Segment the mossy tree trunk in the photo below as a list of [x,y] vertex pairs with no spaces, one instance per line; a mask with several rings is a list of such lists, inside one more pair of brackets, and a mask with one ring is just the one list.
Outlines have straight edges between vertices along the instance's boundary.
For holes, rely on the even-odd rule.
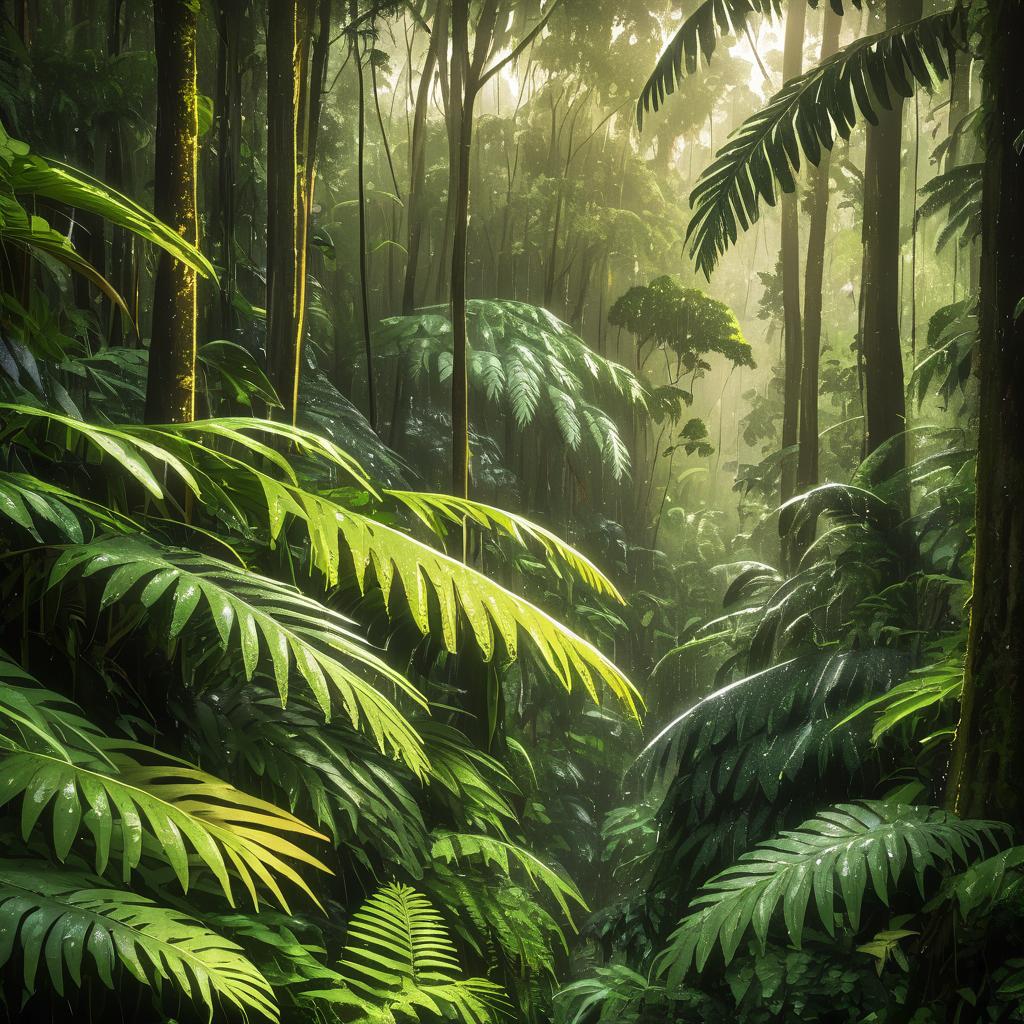
[[[196,181],[198,134],[196,87],[196,12],[189,0],[157,0],[154,6],[155,48],[157,63],[157,109],[155,154],[154,207],[156,214],[193,244],[198,244]],[[196,272],[161,250],[155,279],[145,415],[147,422],[189,422],[195,417],[196,328],[197,306]]]
[[282,419],[295,420],[301,367],[304,324],[309,175],[305,166],[308,57],[308,7],[305,0],[269,0],[267,28],[267,189],[268,211],[267,236],[267,352],[269,376],[284,406]]
[[979,404],[975,571],[961,720],[955,738],[949,788],[950,805],[962,816],[1007,820],[1020,831],[1024,824],[1024,550],[1024,317],[1016,312],[1024,292],[1024,158],[1015,147],[1024,132],[1024,80],[1016,66],[1024,33],[1024,6],[1017,0],[991,0],[984,27],[986,47],[983,76],[986,117],[980,317]]

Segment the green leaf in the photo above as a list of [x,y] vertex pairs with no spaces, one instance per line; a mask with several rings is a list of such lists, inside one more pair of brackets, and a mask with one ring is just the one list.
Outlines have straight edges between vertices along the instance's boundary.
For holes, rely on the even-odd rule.
[[42,862],[6,860],[0,863],[0,967],[9,962],[16,942],[21,941],[25,990],[37,991],[40,962],[44,960],[49,982],[60,996],[65,990],[67,977],[80,987],[86,954],[100,980],[109,988],[115,988],[113,969],[117,962],[140,983],[157,986],[166,981],[206,1010],[208,1022],[213,1020],[215,996],[243,1012],[252,1011],[275,1022],[278,1017],[271,986],[235,945],[180,912],[160,906],[134,893],[102,887],[97,878],[51,867]]

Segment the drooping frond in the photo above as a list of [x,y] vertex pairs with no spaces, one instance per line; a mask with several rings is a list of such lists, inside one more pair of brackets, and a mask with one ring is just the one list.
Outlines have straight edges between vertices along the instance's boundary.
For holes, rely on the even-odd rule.
[[817,166],[823,150],[831,150],[836,136],[848,138],[860,115],[876,124],[879,109],[892,109],[893,98],[911,96],[916,85],[927,88],[948,77],[962,27],[962,8],[958,8],[857,40],[804,74],[791,80],[759,111],[744,121],[700,178],[689,199],[694,211],[687,233],[690,256],[708,277],[721,256],[740,234],[759,218],[761,201],[774,206],[778,190],[792,193],[802,158]]
[[792,827],[815,809],[814,800],[842,799],[852,786],[870,786],[876,774],[867,723],[835,728],[855,707],[898,684],[906,670],[907,658],[898,652],[880,649],[831,655],[825,652],[787,660],[727,685],[702,700],[664,727],[648,744],[640,763],[651,771],[674,776],[658,815],[663,838],[654,857],[655,882],[673,895],[736,859],[748,846],[785,827]]
[[983,854],[1006,841],[1008,827],[996,822],[961,820],[940,809],[875,802],[838,805],[744,854],[737,863],[711,880],[693,902],[693,912],[681,922],[659,959],[660,971],[668,976],[669,984],[678,984],[693,966],[702,971],[717,944],[728,964],[749,928],[763,949],[780,906],[790,942],[800,948],[811,893],[821,925],[834,936],[838,922],[834,896],[839,895],[846,921],[852,930],[858,930],[869,878],[875,895],[885,906],[909,867],[923,895],[925,872],[930,868],[949,868],[968,862],[973,852]]
[[660,56],[654,70],[643,87],[636,108],[637,126],[642,130],[645,112],[658,111],[667,97],[673,93],[685,74],[695,74],[700,56],[709,64],[718,46],[719,37],[738,35],[752,16],[777,17],[781,15],[781,0],[702,0],[695,11],[686,17]]
[[[782,12],[782,0],[702,0],[694,12],[687,17],[668,43],[641,92],[636,109],[638,128],[642,129],[645,112],[650,110],[657,111],[668,96],[673,93],[685,74],[695,74],[700,56],[709,64],[718,46],[719,39],[737,35],[745,29],[749,18],[757,16],[772,18],[780,17]],[[845,10],[842,0],[830,0],[830,7],[841,16]],[[860,8],[860,0],[852,0],[853,6]],[[817,6],[816,0],[811,0],[811,7]]]
[[514,863],[519,868],[534,887],[546,889],[555,900],[571,925],[573,919],[569,901],[586,910],[588,906],[582,895],[573,883],[560,875],[529,851],[517,845],[487,836],[445,832],[438,835],[432,847],[432,857],[451,863],[463,858],[479,857],[485,866],[495,866],[508,876]]
[[35,196],[95,214],[114,226],[122,228],[159,247],[207,278],[216,279],[214,268],[207,258],[185,237],[134,201],[81,171],[47,161],[31,154],[26,144],[14,139],[0,126],[0,193],[7,192],[19,196]]
[[186,763],[169,764],[159,751],[106,736],[79,713],[77,706],[40,687],[19,666],[0,655],[0,806],[21,801],[21,839],[28,842],[49,810],[52,817],[50,837],[55,856],[63,862],[87,834],[93,842],[96,874],[103,875],[112,856],[120,862],[126,884],[144,856],[156,854],[172,868],[182,888],[187,892],[195,862],[202,863],[215,878],[230,903],[234,898],[230,875],[240,878],[257,907],[256,883],[264,884],[284,906],[288,906],[276,877],[286,878],[313,899],[317,899],[289,861],[326,870],[320,862],[291,841],[291,837],[325,838],[287,812]]
[[954,238],[960,236],[963,245],[980,236],[981,230],[982,176],[984,166],[981,162],[961,165],[934,177],[919,190],[922,200],[915,215],[918,219],[943,215],[945,222],[936,236],[936,251],[940,251]]
[[204,641],[237,651],[246,680],[250,680],[261,662],[273,677],[283,702],[287,702],[291,671],[300,673],[326,717],[330,717],[333,699],[339,699],[353,726],[366,729],[382,749],[392,751],[420,774],[427,766],[417,733],[389,699],[363,676],[368,672],[422,704],[426,703],[412,684],[380,658],[352,628],[353,623],[293,588],[277,581],[185,549],[162,548],[134,537],[109,539],[66,549],[52,568],[50,585],[54,587],[73,573],[85,580],[96,577],[105,581],[99,607],[105,608],[124,602],[152,609],[166,608],[166,642],[174,642],[190,624],[204,623]]
[[55,992],[63,994],[69,978],[76,987],[83,983],[83,968],[90,969],[107,988],[115,988],[114,969],[119,966],[140,982],[158,989],[170,985],[201,1006],[212,1022],[216,997],[244,1012],[248,1010],[275,1021],[279,1019],[271,987],[236,945],[177,911],[158,905],[132,892],[105,888],[91,876],[53,868],[40,861],[0,861],[0,966],[7,963],[19,944],[22,952],[25,987],[29,993],[37,989],[40,965],[44,965]]

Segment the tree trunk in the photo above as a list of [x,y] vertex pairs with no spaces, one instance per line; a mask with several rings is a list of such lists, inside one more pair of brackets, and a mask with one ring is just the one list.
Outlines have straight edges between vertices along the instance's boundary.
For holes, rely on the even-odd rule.
[[[781,199],[781,261],[784,311],[784,372],[782,438],[782,450],[792,449],[798,441],[802,346],[802,318],[800,301],[799,186],[791,193],[784,193]],[[794,3],[789,6],[786,21],[783,61],[783,81],[787,82],[801,74],[807,4]],[[793,458],[787,457],[782,461],[781,480],[781,498],[784,503],[794,495],[796,488],[796,464]],[[784,551],[784,564],[789,559]]]
[[[799,410],[799,449],[796,482],[798,491],[803,492],[817,485],[819,472],[818,411],[819,371],[825,250],[829,203],[830,151],[824,149],[819,165],[811,173],[812,195],[804,284],[804,307],[802,331],[802,363]],[[826,5],[823,15],[823,30],[820,59],[825,60],[837,51],[842,18]],[[810,538],[797,538],[801,550]]]
[[402,298],[402,313],[407,316],[414,311],[416,304],[416,287],[424,220],[423,199],[425,168],[427,112],[441,38],[447,42],[447,19],[443,0],[439,1],[417,91],[410,144],[410,183],[408,195],[407,255]]
[[1020,42],[1024,35],[1024,6],[1015,0],[993,0],[989,3],[984,77],[987,135],[984,165],[979,377],[979,421],[974,585],[961,717],[954,743],[949,795],[952,808],[961,816],[1005,819],[1019,830],[1024,826],[1024,634],[1020,628],[1024,562],[1024,447],[1024,318],[1014,314],[1024,290],[1020,269],[1024,264],[1024,179],[1021,174],[1021,158],[1013,145],[1024,130],[1024,80],[1017,70]]
[[[868,125],[865,163],[862,280],[863,307],[860,329],[865,377],[866,451],[870,453],[906,430],[906,407],[900,332],[900,196],[903,99],[890,89],[891,111],[880,110],[877,125]],[[891,0],[886,6],[886,25],[890,28],[922,17],[922,0]],[[906,466],[906,442],[901,438],[892,443],[890,453],[880,471],[882,476],[891,475]]]
[[[196,174],[198,145],[196,43],[196,13],[189,0],[158,0],[154,7],[155,45],[157,64],[157,106],[155,159],[154,206],[156,214],[191,242],[198,245]],[[147,422],[189,422],[195,417],[195,382],[197,291],[195,271],[161,250],[155,281],[145,416]]]
[[448,114],[457,130],[455,145],[450,147],[456,162],[453,199],[451,206],[454,223],[450,290],[453,344],[452,399],[451,413],[452,431],[452,493],[466,498],[469,493],[469,390],[467,357],[466,272],[469,205],[469,182],[472,130],[472,117],[475,94],[472,87],[468,36],[469,0],[452,0],[451,11],[452,47]]
[[268,0],[267,57],[268,83],[267,185],[268,197],[267,253],[267,352],[269,376],[284,406],[283,417],[295,422],[301,368],[305,302],[306,250],[309,203],[308,199],[309,177],[305,161],[306,151],[308,43],[308,11],[304,0]]
[[[357,82],[357,192],[358,214],[358,261],[361,325],[366,365],[367,391],[367,417],[372,428],[376,431],[378,422],[376,393],[370,329],[367,258],[366,196],[365,185],[365,82],[358,32],[353,32],[351,43]],[[358,16],[358,4],[353,0],[350,4],[350,21],[355,22]]]
[[236,206],[236,184],[239,174],[241,135],[241,66],[239,48],[241,29],[240,22],[241,6],[238,0],[220,0],[217,10],[218,46],[216,115],[217,119],[218,195],[221,261],[222,267],[220,303],[220,330],[223,337],[232,338],[236,322],[234,303],[237,280],[235,252]]

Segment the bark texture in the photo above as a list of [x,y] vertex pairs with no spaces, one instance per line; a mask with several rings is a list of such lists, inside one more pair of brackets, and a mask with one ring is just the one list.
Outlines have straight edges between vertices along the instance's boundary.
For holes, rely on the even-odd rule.
[[[155,48],[157,63],[157,104],[154,193],[155,213],[193,244],[198,244],[196,173],[198,138],[196,87],[196,13],[188,0],[159,0],[154,4]],[[145,416],[148,422],[189,422],[195,417],[195,387],[197,292],[195,271],[161,250],[155,281]]]
[[983,247],[981,277],[979,427],[974,585],[961,719],[955,738],[949,792],[951,806],[961,816],[1006,820],[1020,831],[1024,823],[1024,633],[1021,626],[1024,601],[1024,318],[1014,314],[1024,291],[1024,180],[1022,158],[1013,145],[1024,130],[1024,79],[1018,69],[1020,42],[1024,37],[1024,6],[1017,0],[992,0],[987,13],[984,81],[987,132],[983,192]]

